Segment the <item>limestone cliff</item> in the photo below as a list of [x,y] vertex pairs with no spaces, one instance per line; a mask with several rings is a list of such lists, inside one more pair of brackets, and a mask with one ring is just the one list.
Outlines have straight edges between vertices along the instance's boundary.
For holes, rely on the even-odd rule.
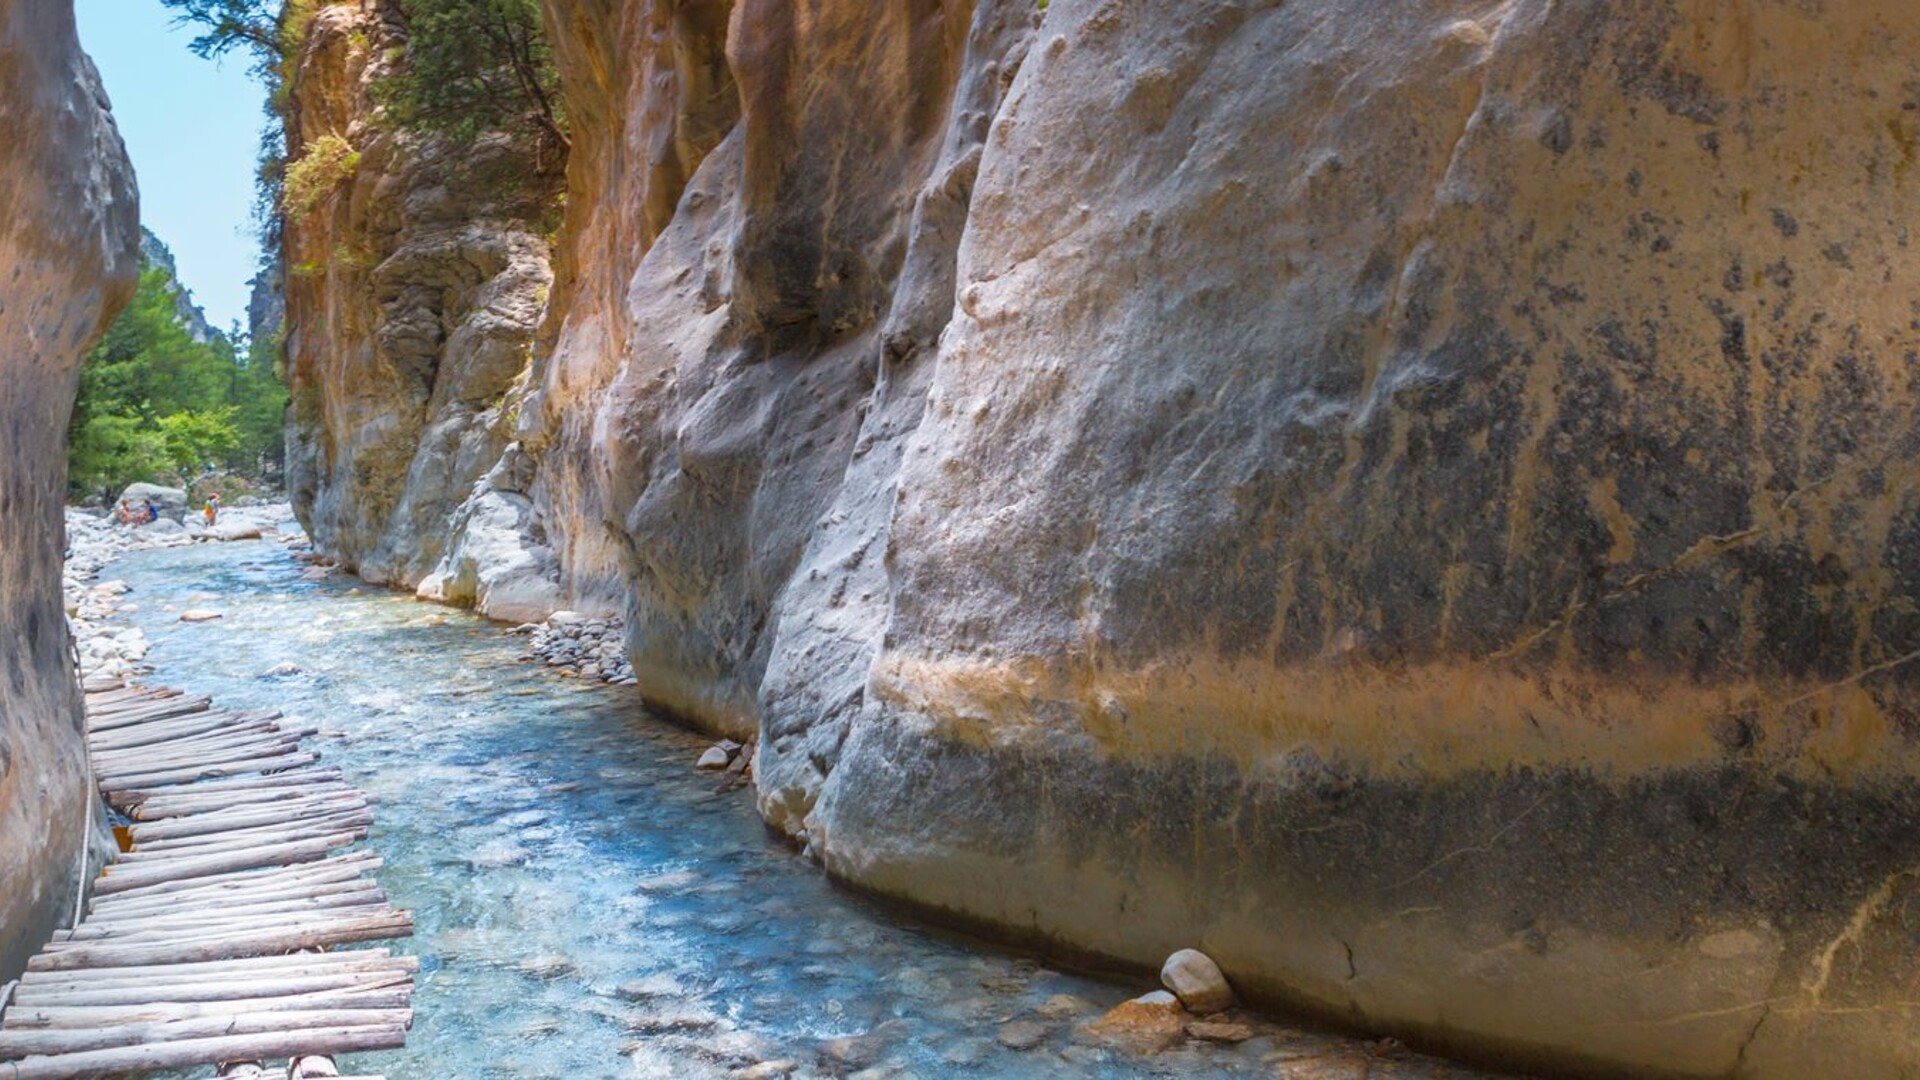
[[453,514],[498,463],[511,440],[520,398],[516,394],[553,283],[547,243],[537,228],[543,197],[497,183],[500,168],[516,168],[515,146],[494,142],[459,151],[391,130],[377,105],[376,80],[403,56],[404,29],[387,1],[359,0],[320,6],[304,34],[286,126],[295,169],[307,154],[339,148],[330,166],[307,172],[306,203],[291,209],[284,226],[286,362],[292,397],[287,480],[295,508],[319,544],[370,580],[413,586],[429,575],[447,553]]
[[[505,472],[528,498],[501,527],[544,534],[565,590],[622,592],[634,670],[657,703],[713,730],[761,737],[760,807],[850,883],[1051,946],[1140,962],[1198,944],[1245,990],[1367,1028],[1524,1064],[1704,1077],[1920,1074],[1913,905],[1920,904],[1920,529],[1915,218],[1920,215],[1920,30],[1905,0],[1515,0],[1118,2],[547,2],[575,132],[556,286]],[[397,503],[333,468],[309,494],[322,540],[395,519]],[[305,361],[330,410],[353,385],[352,350]],[[399,461],[421,443],[348,407],[330,438],[376,430]],[[319,334],[319,308],[294,303],[294,335]]]
[[138,213],[132,174],[93,67],[79,48],[70,2],[0,5],[0,128],[9,134],[0,144],[0,375],[0,564],[0,741],[0,983],[14,976],[56,925],[72,915],[93,793],[61,593],[65,478],[65,418],[75,399],[80,363],[112,315],[132,294],[139,267]]

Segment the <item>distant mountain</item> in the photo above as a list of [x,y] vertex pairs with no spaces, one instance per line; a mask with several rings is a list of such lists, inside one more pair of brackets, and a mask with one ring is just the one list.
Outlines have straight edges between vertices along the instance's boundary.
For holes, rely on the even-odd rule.
[[191,292],[180,283],[176,262],[169,247],[154,234],[143,226],[141,230],[141,253],[145,264],[165,269],[174,282],[175,306],[193,338],[198,344],[206,344],[221,334],[207,322],[204,312],[193,300]]
[[284,266],[277,254],[249,283],[251,290],[248,307],[248,332],[254,341],[267,341],[279,333],[286,317],[286,301],[284,293]]

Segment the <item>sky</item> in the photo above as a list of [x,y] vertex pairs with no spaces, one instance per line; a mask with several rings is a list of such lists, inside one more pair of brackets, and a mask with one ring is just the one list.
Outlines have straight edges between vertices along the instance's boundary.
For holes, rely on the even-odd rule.
[[192,31],[176,27],[158,0],[76,0],[80,39],[99,69],[138,178],[142,222],[174,251],[181,279],[214,326],[225,329],[238,319],[244,326],[250,279],[256,271],[259,247],[252,228],[253,178],[263,122],[264,89],[248,77],[249,58],[237,53],[216,62],[202,60],[187,50]]

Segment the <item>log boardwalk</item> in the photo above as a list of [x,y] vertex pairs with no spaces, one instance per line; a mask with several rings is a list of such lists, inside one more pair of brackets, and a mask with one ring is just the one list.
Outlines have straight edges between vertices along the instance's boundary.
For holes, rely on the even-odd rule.
[[[400,1048],[409,1029],[416,959],[381,949],[340,950],[339,946],[411,935],[411,914],[393,909],[370,875],[381,863],[372,853],[343,851],[365,836],[373,819],[369,799],[302,746],[313,730],[283,725],[278,714],[214,710],[209,699],[165,689],[92,682],[86,695],[89,749],[100,788],[112,807],[130,819],[131,848],[95,882],[87,916],[75,929],[59,932],[17,982],[0,988],[0,1080],[59,1080],[125,1072]],[[287,1077],[285,1071],[247,1074]]]

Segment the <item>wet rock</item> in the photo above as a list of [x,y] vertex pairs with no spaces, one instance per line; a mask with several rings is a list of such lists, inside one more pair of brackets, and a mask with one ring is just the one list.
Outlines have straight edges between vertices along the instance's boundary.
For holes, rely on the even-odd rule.
[[1191,1018],[1174,995],[1165,991],[1156,991],[1120,1004],[1099,1018],[1076,1029],[1075,1037],[1091,1043],[1115,1047],[1143,1055],[1157,1053],[1180,1041],[1185,1036],[1185,1025]]
[[1203,1015],[1224,1010],[1234,1003],[1234,994],[1220,968],[1210,957],[1194,949],[1181,949],[1170,955],[1163,965],[1160,975],[1163,985],[1177,996],[1187,1009]]
[[568,956],[557,954],[546,954],[525,959],[516,966],[518,971],[537,978],[554,978],[575,973],[577,969],[576,964]]
[[1205,1021],[1192,1021],[1185,1026],[1186,1033],[1191,1037],[1205,1041],[1225,1043],[1241,1043],[1253,1038],[1255,1033],[1252,1027],[1241,1023]]
[[791,1060],[781,1059],[762,1062],[736,1070],[729,1075],[736,1080],[775,1080],[789,1075],[799,1068],[799,1064]]
[[1050,1033],[1049,1028],[1042,1024],[1031,1021],[1015,1021],[1001,1026],[996,1035],[997,1042],[1010,1049],[1022,1051],[1030,1050],[1044,1042]]
[[1049,1020],[1065,1020],[1094,1011],[1096,1007],[1093,1003],[1072,995],[1056,994],[1047,999],[1034,1010],[1036,1014]]
[[502,840],[483,845],[472,854],[468,861],[473,868],[483,870],[508,868],[522,864],[532,855],[527,849],[512,841]]
[[305,669],[292,662],[282,662],[262,673],[258,678],[267,679],[280,679],[293,677],[303,673]]
[[179,621],[189,623],[198,623],[218,620],[224,617],[221,612],[205,609],[190,609],[180,614]]
[[725,770],[731,762],[731,756],[722,747],[714,746],[705,750],[696,763],[696,767],[703,770]]

